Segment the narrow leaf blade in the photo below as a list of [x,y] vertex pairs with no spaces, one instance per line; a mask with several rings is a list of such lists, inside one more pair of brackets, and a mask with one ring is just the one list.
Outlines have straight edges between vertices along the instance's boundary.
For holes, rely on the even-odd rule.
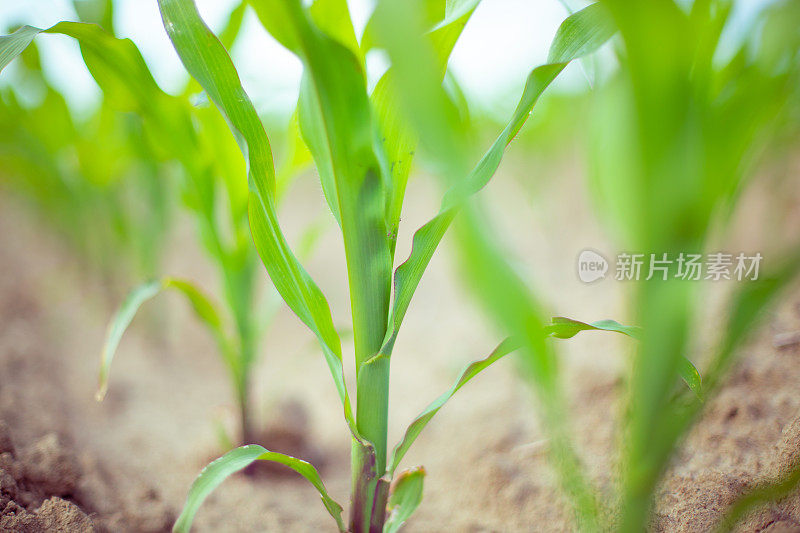
[[229,476],[245,468],[257,460],[271,461],[282,464],[294,470],[310,482],[318,491],[326,509],[335,520],[340,531],[346,531],[341,515],[342,507],[330,497],[317,471],[310,463],[294,457],[279,453],[270,451],[258,445],[247,445],[232,450],[206,466],[193,483],[182,511],[173,528],[173,532],[180,533],[188,533],[196,513],[206,498]]
[[11,34],[0,37],[0,72],[15,58],[27,48],[36,36],[43,30],[30,26],[23,26]]
[[405,454],[424,428],[435,415],[456,392],[478,374],[495,362],[518,348],[520,343],[513,339],[506,339],[496,347],[494,351],[487,357],[469,364],[461,373],[451,388],[433,401],[416,417],[408,427],[402,439],[393,450],[387,472],[391,477]]
[[237,363],[232,357],[228,339],[225,332],[225,327],[215,304],[195,285],[189,281],[176,278],[164,278],[145,283],[137,287],[129,293],[112,319],[109,325],[101,357],[101,365],[99,373],[99,386],[96,395],[96,400],[101,401],[107,393],[109,372],[115,354],[122,336],[143,304],[165,290],[170,289],[176,290],[186,297],[196,315],[209,330],[216,339],[225,362],[235,371]]
[[[642,331],[641,327],[623,325],[613,320],[608,319],[590,323],[583,322],[564,317],[553,317],[551,325],[545,327],[545,331],[551,336],[560,339],[570,339],[582,331],[598,330],[622,333],[637,340],[642,340]],[[698,398],[703,399],[703,387],[701,375],[695,366],[688,358],[681,356],[679,370],[682,379]]]
[[107,391],[108,375],[112,361],[122,336],[130,324],[141,305],[159,293],[162,288],[161,281],[155,280],[141,285],[130,292],[114,316],[108,328],[101,356],[101,365],[99,373],[99,384],[96,399],[100,402],[105,396]]

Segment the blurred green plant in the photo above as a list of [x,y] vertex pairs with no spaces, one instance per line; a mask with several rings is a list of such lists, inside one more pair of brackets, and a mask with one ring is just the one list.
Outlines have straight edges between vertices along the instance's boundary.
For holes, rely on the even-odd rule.
[[[0,69],[26,49],[38,33],[51,33],[67,35],[78,40],[84,61],[103,92],[103,103],[118,114],[135,118],[153,156],[151,161],[154,168],[164,163],[177,163],[182,178],[181,197],[197,224],[200,241],[217,268],[221,284],[224,307],[218,305],[196,285],[187,280],[168,278],[147,282],[134,289],[125,300],[111,322],[102,354],[97,397],[101,400],[106,394],[111,363],[122,335],[143,303],[165,289],[175,289],[186,298],[197,316],[213,335],[219,352],[229,372],[238,405],[239,438],[243,444],[257,440],[250,412],[250,374],[256,359],[259,341],[277,307],[273,296],[263,305],[258,302],[257,256],[252,242],[247,215],[247,183],[240,178],[245,172],[245,164],[223,117],[203,101],[201,90],[192,80],[180,96],[169,95],[158,87],[135,44],[127,39],[118,39],[97,24],[62,22],[47,30],[26,26],[5,37],[0,37]],[[288,133],[288,155],[281,174],[281,194],[310,159],[292,120]],[[90,179],[96,174],[107,171],[93,155],[98,147],[113,148],[112,139],[96,138],[86,148],[86,157],[97,170],[80,168],[82,179]],[[232,12],[220,37],[231,47],[241,26],[246,4],[240,3]],[[302,238],[303,254],[309,254],[322,228],[319,224],[312,224]],[[110,26],[112,3],[100,2],[102,9],[90,10],[89,4],[81,3],[80,13],[92,12]],[[162,239],[166,227],[144,227],[133,221],[134,230]],[[68,213],[81,213],[72,203],[73,197],[55,196],[60,208]],[[115,151],[104,154],[112,164],[124,164]],[[80,230],[91,235],[99,221],[95,219]],[[49,130],[50,122],[27,121]],[[36,188],[48,195],[51,191],[36,184]],[[50,147],[43,147],[43,153],[57,153]],[[31,137],[39,141],[41,132],[34,132]],[[47,114],[44,119],[60,116]]]
[[[796,2],[779,2],[767,8],[759,28],[728,58],[723,39],[733,5],[730,1],[696,0],[688,11],[675,2],[631,3],[609,0],[607,6],[620,30],[623,68],[598,97],[592,180],[601,211],[616,228],[625,247],[649,251],[703,253],[715,234],[732,237],[731,218],[745,189],[752,180],[758,163],[784,123],[783,115],[794,105],[796,115],[800,44],[800,11]],[[695,323],[702,300],[697,296],[701,286],[674,280],[652,280],[636,284],[630,305],[645,333],[629,377],[630,393],[626,414],[621,486],[622,507],[619,525],[622,531],[638,531],[648,522],[653,493],[675,449],[703,407],[699,402],[670,402],[668,376],[674,375],[678,354],[690,350],[701,333]],[[740,286],[725,308],[726,321],[705,370],[706,393],[713,393],[765,310],[800,270],[800,243],[792,242],[783,259],[772,254],[761,279]]]
[[[786,116],[796,117],[800,15],[797,2],[779,2],[766,9],[758,31],[728,57],[720,39],[732,8],[730,2],[698,0],[688,7],[666,0],[639,2],[602,1],[620,34],[620,69],[609,82],[597,90],[591,142],[592,184],[600,210],[620,236],[622,249],[670,253],[703,253],[713,237],[731,236],[731,216],[771,142],[788,128]],[[686,366],[683,354],[689,353],[706,330],[697,322],[700,284],[676,280],[674,267],[665,281],[658,277],[634,283],[630,303],[640,340],[632,362],[621,420],[617,495],[602,494],[594,487],[583,469],[567,424],[568,418],[557,358],[543,322],[543,305],[513,267],[478,205],[467,208],[460,224],[460,263],[477,296],[497,323],[519,343],[528,373],[540,400],[544,425],[549,434],[552,459],[580,530],[640,531],[648,527],[654,491],[678,445],[703,409],[701,396],[675,395],[674,381]],[[704,367],[703,399],[714,394],[745,341],[768,307],[800,272],[800,243],[794,242],[771,261],[758,280],[742,283],[729,298],[717,343]],[[787,492],[787,484],[798,482],[794,471],[776,481],[775,489],[760,487],[734,508],[724,525],[726,529],[750,507]],[[442,113],[426,117],[435,124],[418,124],[430,147],[442,145],[442,132],[460,131]],[[428,150],[442,161],[446,175],[459,176],[463,162],[441,156],[455,151]],[[453,133],[448,142],[457,147],[466,143]]]
[[[157,273],[171,215],[169,171],[164,160],[149,142],[140,118],[134,114],[118,112],[110,97],[104,97],[95,111],[78,120],[73,117],[63,95],[50,83],[42,67],[36,47],[31,45],[22,54],[13,83],[0,90],[0,165],[4,185],[30,201],[41,218],[66,239],[88,266],[106,278],[111,289],[131,278],[152,277]],[[74,2],[82,20],[101,23],[113,34],[111,2],[82,0]]]

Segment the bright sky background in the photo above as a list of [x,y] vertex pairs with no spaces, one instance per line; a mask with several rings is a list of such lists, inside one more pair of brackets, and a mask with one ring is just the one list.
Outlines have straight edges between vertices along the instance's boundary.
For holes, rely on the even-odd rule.
[[[467,26],[453,53],[449,65],[472,102],[504,116],[511,111],[529,70],[545,60],[550,42],[559,24],[567,15],[564,4],[558,0],[483,0]],[[300,62],[270,37],[261,27],[250,12],[232,53],[244,85],[259,111],[270,113],[285,113],[294,107],[301,71]],[[158,83],[167,91],[174,92],[180,88],[187,76],[162,27],[156,0],[115,0],[115,24],[119,36],[131,38],[140,48]],[[48,76],[78,112],[90,110],[99,100],[99,90],[82,63],[77,44],[71,38],[55,35],[41,35],[37,39]],[[0,0],[0,32],[15,24],[28,24],[45,28],[61,20],[78,20],[70,0]],[[198,8],[208,24],[217,32],[223,25],[237,0],[197,0]],[[741,35],[758,11],[772,0],[737,0],[730,32]],[[578,65],[571,65],[558,82],[562,91],[586,88],[586,78]],[[349,0],[357,33],[363,29],[374,0]],[[369,57],[369,67],[382,68],[380,57]],[[576,9],[585,4],[583,0],[570,0],[569,5]]]

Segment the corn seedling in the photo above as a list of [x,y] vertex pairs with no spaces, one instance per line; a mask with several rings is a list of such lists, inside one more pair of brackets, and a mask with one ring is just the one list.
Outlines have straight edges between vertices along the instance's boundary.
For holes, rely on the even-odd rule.
[[[112,321],[103,351],[98,398],[105,394],[110,365],[120,337],[142,303],[166,289],[175,289],[187,298],[196,315],[212,334],[217,344],[217,349],[229,372],[238,408],[239,442],[245,444],[259,440],[250,411],[250,374],[257,357],[259,341],[277,308],[272,300],[261,306],[256,297],[257,257],[250,234],[247,216],[247,183],[239,177],[244,174],[244,166],[237,146],[221,116],[214,109],[207,106],[196,107],[190,112],[200,128],[191,139],[192,132],[185,132],[191,144],[185,147],[180,159],[188,178],[185,190],[185,200],[198,222],[200,239],[209,255],[216,264],[221,279],[225,312],[194,284],[189,281],[169,278],[148,282],[133,290]],[[279,198],[298,171],[303,168],[305,147],[299,139],[291,120],[289,132],[290,153],[282,170]],[[221,39],[230,48],[240,26],[245,6],[242,2],[233,12],[228,25],[221,34]],[[168,99],[178,115],[187,113],[186,102],[198,89],[192,81],[185,90],[183,99]],[[303,238],[304,255],[309,255],[321,227],[317,224],[309,227]]]
[[[268,139],[225,49],[200,17],[192,1],[164,0],[159,2],[166,30],[186,67],[226,117],[248,162],[250,223],[256,247],[278,292],[319,340],[337,388],[352,438],[350,522],[345,526],[340,505],[331,499],[316,471],[307,462],[254,446],[239,447],[207,466],[191,488],[186,505],[174,529],[187,531],[201,502],[224,478],[257,460],[276,461],[296,470],[319,490],[324,504],[342,531],[396,531],[420,503],[425,472],[420,467],[395,474],[404,455],[433,416],[456,391],[479,372],[514,348],[514,339],[503,343],[486,359],[468,365],[455,384],[416,418],[390,454],[387,445],[389,365],[398,331],[416,287],[435,250],[461,205],[487,182],[499,164],[505,146],[518,131],[538,97],[570,60],[593,50],[611,35],[607,23],[592,6],[568,19],[556,35],[554,62],[534,70],[511,124],[471,174],[446,195],[439,215],[415,233],[411,256],[392,273],[396,234],[416,140],[410,118],[401,112],[407,104],[407,85],[420,78],[440,89],[448,56],[478,2],[432,2],[430,10],[406,10],[400,2],[380,2],[359,46],[344,2],[321,0],[307,8],[297,1],[251,1],[262,24],[279,42],[298,56],[305,66],[298,107],[301,132],[319,171],[323,192],[342,233],[348,269],[356,361],[356,405],[353,411],[343,375],[341,344],[324,296],[288,247],[275,213],[275,177]],[[371,46],[393,50],[400,41],[408,49],[392,57],[392,65],[369,95],[366,90],[364,54]],[[611,323],[584,325],[557,323],[552,331],[567,337],[575,328],[616,328]],[[394,30],[406,28],[403,17],[422,15],[418,32],[410,37]],[[413,62],[416,44],[432,51],[427,63]],[[421,120],[438,110],[430,107],[409,115]],[[424,67],[429,78],[407,75]],[[437,139],[448,140],[446,129]]]

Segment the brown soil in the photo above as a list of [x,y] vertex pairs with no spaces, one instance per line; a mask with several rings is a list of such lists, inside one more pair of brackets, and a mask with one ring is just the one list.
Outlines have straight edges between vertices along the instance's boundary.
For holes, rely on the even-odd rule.
[[[0,531],[168,531],[194,477],[219,448],[213,424],[220,420],[232,434],[234,411],[225,373],[208,338],[177,297],[157,300],[124,338],[112,370],[109,396],[99,405],[93,399],[99,351],[110,310],[95,283],[35,220],[5,198],[0,207]],[[545,455],[547,446],[536,423],[535,402],[510,361],[493,366],[461,392],[423,433],[404,461],[404,468],[424,463],[427,473],[424,501],[404,531],[508,532],[570,530]],[[800,345],[772,346],[774,335],[800,331],[800,299],[796,294],[768,319],[675,458],[657,497],[653,531],[708,531],[737,496],[797,461],[800,449]],[[282,311],[267,333],[262,362],[255,375],[255,416],[289,447],[316,446],[301,453],[324,465],[323,477],[334,499],[346,503],[349,483],[349,438],[328,372],[312,338],[289,312]],[[489,352],[497,338],[455,280],[446,253],[434,260],[419,289],[395,349],[392,379],[390,441],[396,441],[415,414],[452,382],[460,366]],[[513,182],[493,188],[490,196],[503,199],[499,219],[525,236],[519,244],[520,257],[537,261],[536,284],[560,289],[550,294],[554,312],[582,319],[621,318],[621,295],[612,281],[589,286],[577,282],[572,269],[577,251],[588,245],[602,250],[607,242],[591,219],[569,185],[543,184],[542,197],[562,199],[530,209],[530,197]],[[598,487],[611,488],[615,419],[627,342],[612,336],[587,334],[562,345],[573,416],[572,426],[584,461]],[[294,476],[234,476],[204,504],[196,519],[196,531],[327,531],[333,528],[313,488]],[[328,295],[337,325],[348,322],[340,244],[331,230],[308,268]],[[213,288],[214,272],[191,245],[193,230],[181,227],[164,273],[192,278]],[[761,511],[740,527],[741,531],[800,531],[800,497],[794,495]],[[405,227],[418,226],[436,207],[435,196],[419,182],[411,186],[412,213],[403,215]],[[288,228],[302,228],[303,214],[322,207],[304,205],[304,198],[317,196],[311,186],[290,196],[285,218]],[[585,228],[563,236],[527,229],[543,226],[542,222]],[[156,334],[147,314],[166,320],[166,339]],[[409,238],[399,244],[398,258],[407,254]],[[533,213],[505,221],[503,213]],[[292,441],[300,433],[308,434],[304,442]]]

